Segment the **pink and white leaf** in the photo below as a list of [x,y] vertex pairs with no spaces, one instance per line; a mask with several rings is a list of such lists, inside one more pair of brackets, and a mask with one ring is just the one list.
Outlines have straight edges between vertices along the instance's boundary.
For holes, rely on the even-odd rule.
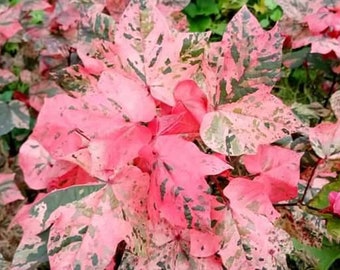
[[338,159],[340,156],[340,125],[338,120],[336,123],[325,122],[320,124],[315,127],[310,129],[310,134],[309,138],[313,149],[317,155],[321,158],[326,159]]

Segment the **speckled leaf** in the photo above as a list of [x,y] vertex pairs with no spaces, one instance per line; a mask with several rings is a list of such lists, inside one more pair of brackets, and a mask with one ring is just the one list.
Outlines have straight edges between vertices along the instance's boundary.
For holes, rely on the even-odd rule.
[[30,216],[38,220],[40,224],[40,231],[47,229],[50,224],[47,223],[50,217],[56,210],[65,205],[71,203],[78,201],[94,192],[95,192],[103,188],[104,184],[97,184],[93,185],[74,186],[66,189],[62,189],[57,191],[52,192],[47,196],[32,206],[30,212]]
[[201,61],[206,44],[209,37],[209,33],[179,33],[171,29],[166,19],[157,8],[153,7],[148,1],[141,1],[140,6],[132,1],[122,16],[118,26],[115,39],[117,46],[117,52],[120,57],[123,68],[140,80],[149,88],[153,97],[169,105],[174,105],[175,102],[173,94],[174,88],[179,81],[192,78],[195,74]]
[[316,154],[321,158],[336,159],[340,158],[340,123],[339,121],[335,123],[325,122],[320,124],[310,130],[310,139],[311,145]]
[[111,16],[102,13],[98,13],[90,19],[90,26],[92,30],[94,34],[95,32],[96,38],[113,42],[114,40],[114,34],[115,22]]
[[260,90],[269,92],[276,82],[280,77],[283,39],[280,34],[277,26],[268,31],[264,31],[257,20],[248,9],[244,6],[233,18],[228,24],[225,34],[224,33],[222,44],[225,43],[224,51],[224,70],[225,90],[222,82],[221,85],[218,104],[222,104],[226,103],[225,96],[229,99],[235,101],[248,94]]
[[300,1],[292,0],[276,0],[277,4],[279,4],[283,10],[284,14],[284,16],[286,16],[297,21],[302,21],[306,15],[314,13],[321,7],[325,6],[327,1],[321,0],[310,1],[308,0],[298,0]]
[[143,241],[147,236],[144,227],[147,218],[146,211],[146,199],[148,187],[149,176],[143,173],[136,167],[131,166],[125,168],[117,175],[113,181],[115,183],[106,186],[79,200],[58,207],[49,218],[49,223],[53,223],[49,237],[48,246],[48,251],[51,268],[65,268],[72,264],[72,268],[89,269],[104,269],[111,261],[120,242],[125,241],[130,249],[142,256],[146,247]]
[[14,181],[15,174],[13,173],[1,173],[0,176],[0,205],[4,205],[13,202],[17,200],[23,200],[24,198],[20,192]]
[[307,130],[299,120],[295,117],[290,108],[284,105],[281,100],[270,94],[259,91],[246,96],[237,102],[221,106],[218,111],[207,113],[203,120],[200,131],[201,136],[206,145],[215,151],[226,155],[235,156],[246,154],[255,153],[259,144],[268,144],[285,137],[295,132],[306,132]]
[[16,100],[13,100],[8,103],[5,103],[0,101],[0,135],[6,134],[14,128],[30,129],[29,128],[29,123],[30,119],[29,112],[25,104],[21,102]]
[[184,140],[177,136],[167,135],[158,137],[152,149],[145,149],[142,155],[152,166],[149,201],[149,211],[150,217],[153,222],[157,222],[161,218],[165,218],[170,224],[184,228],[202,228],[209,227],[210,221],[210,202],[209,187],[204,178],[207,175],[214,175],[230,168],[226,163],[216,157],[202,153],[193,143]]
[[[32,269],[36,269],[41,264],[48,263],[47,246],[47,242],[48,238],[49,230],[47,230],[37,235],[30,235],[26,237],[25,233],[17,249],[13,259],[11,269],[13,270]],[[27,230],[25,226],[25,231]]]
[[231,270],[242,269],[277,269],[278,265],[285,269],[286,259],[286,253],[291,251],[292,245],[289,240],[289,235],[282,230],[275,228],[273,223],[279,216],[278,212],[274,209],[267,195],[263,191],[263,185],[243,178],[236,178],[231,181],[224,191],[225,196],[230,200],[230,209],[220,207],[216,209],[215,215],[219,215],[220,221],[216,226],[217,233],[224,237],[224,244],[218,253],[222,258],[224,266]]
[[[279,78],[281,69],[282,44],[283,40],[277,26],[268,31],[264,31],[257,20],[248,9],[245,5],[233,18],[228,25],[219,49],[223,54],[224,61],[211,61],[219,56],[216,53],[216,48],[211,49],[208,56],[210,64],[217,73],[217,86],[214,104],[219,105],[235,101],[248,94],[259,90],[269,92]],[[216,64],[221,66],[214,67]]]
[[[148,253],[143,256],[138,256],[130,251],[125,252],[120,265],[118,269],[122,270],[129,269],[160,269],[189,270],[193,269],[202,270],[221,270],[221,261],[216,254],[208,255],[209,253],[214,251],[219,245],[219,241],[215,242],[215,238],[209,238],[208,242],[198,239],[201,235],[205,240],[204,236],[209,235],[195,230],[182,230],[180,231],[163,220],[154,226],[151,226],[148,230],[153,232],[149,235],[148,244],[146,248]],[[201,255],[203,256],[196,257],[192,252],[192,246],[197,244],[200,244],[196,255]],[[210,245],[215,247],[207,251],[203,249]]]

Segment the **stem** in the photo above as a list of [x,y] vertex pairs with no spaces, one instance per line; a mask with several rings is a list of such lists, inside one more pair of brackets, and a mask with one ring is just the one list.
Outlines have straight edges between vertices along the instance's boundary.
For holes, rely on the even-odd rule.
[[334,92],[335,86],[336,84],[337,74],[334,73],[333,75],[332,84],[330,88],[329,92],[324,102],[323,106],[326,107],[327,103],[328,105],[329,100]]
[[219,195],[219,197],[220,195],[226,205],[229,205],[229,199],[225,196],[221,187],[215,176],[211,176],[210,179],[211,180],[213,181],[218,191]]
[[309,188],[311,184],[311,181],[314,179],[316,172],[317,167],[320,165],[323,160],[324,159],[318,158],[318,160],[312,171],[311,175],[307,182],[307,186],[305,188],[304,192],[302,196],[298,201],[298,202],[302,204],[300,205],[305,205],[304,202],[303,202],[307,193],[307,191]]

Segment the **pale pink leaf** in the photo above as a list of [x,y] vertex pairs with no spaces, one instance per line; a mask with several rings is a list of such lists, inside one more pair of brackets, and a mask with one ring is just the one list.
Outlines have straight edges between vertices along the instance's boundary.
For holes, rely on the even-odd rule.
[[155,104],[151,96],[144,85],[129,76],[120,74],[116,72],[107,71],[102,73],[100,79],[98,83],[98,88],[112,104],[112,105],[116,106],[119,111],[122,112],[123,116],[134,122],[146,122],[150,121],[155,117],[156,113],[156,109]]
[[0,205],[4,205],[19,200],[24,200],[24,198],[16,185],[14,181],[15,175],[14,173],[1,173],[0,176]]
[[221,106],[218,111],[212,112],[206,114],[201,124],[200,133],[205,144],[215,151],[227,155],[236,156],[246,154],[255,153],[257,148],[261,144],[268,144],[285,137],[295,132],[307,132],[307,128],[303,126],[302,122],[296,118],[290,108],[283,104],[281,100],[268,93],[258,91],[244,97],[237,102]]
[[303,153],[298,153],[291,150],[276,146],[264,145],[260,145],[255,155],[248,155],[241,157],[248,171],[252,174],[258,175],[252,180],[263,184],[264,188],[263,192],[265,192],[269,197],[272,203],[276,203],[280,201],[289,200],[295,198],[298,193],[298,182],[300,178],[300,159]]
[[310,1],[308,0],[302,0],[298,1],[292,0],[277,0],[276,2],[280,5],[283,10],[285,16],[291,19],[293,19],[299,22],[302,22],[306,15],[312,14],[316,12],[317,12],[319,8],[323,7],[325,1],[321,0]]
[[312,147],[315,152],[320,158],[327,159],[338,159],[340,156],[340,123],[339,121],[335,123],[325,122],[320,124],[315,127],[310,129],[310,133],[309,137]]

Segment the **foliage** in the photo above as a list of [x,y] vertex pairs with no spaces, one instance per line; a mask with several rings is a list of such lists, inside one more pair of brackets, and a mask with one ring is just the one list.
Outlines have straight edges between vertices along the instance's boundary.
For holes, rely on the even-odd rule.
[[[301,6],[289,0],[247,2],[243,1],[193,1],[183,10],[188,16],[189,28],[196,32],[187,32],[185,22],[179,12],[188,1],[73,1],[60,0],[56,1],[11,1],[0,7],[0,42],[4,59],[0,68],[0,132],[5,155],[12,157],[23,140],[18,159],[23,172],[26,185],[39,193],[32,203],[23,205],[12,222],[25,230],[12,262],[12,269],[33,269],[47,264],[49,268],[104,269],[266,269],[287,268],[287,255],[294,251],[303,260],[314,257],[317,268],[328,269],[338,259],[339,221],[339,132],[338,49],[334,44],[340,39],[333,19],[338,17],[339,5],[326,5],[321,0],[315,2],[303,1]],[[0,181],[0,203],[4,204],[23,198],[16,188],[8,160]],[[222,36],[220,42],[210,42],[215,34]],[[28,188],[19,187],[24,194]],[[271,24],[278,21],[281,26]]]

